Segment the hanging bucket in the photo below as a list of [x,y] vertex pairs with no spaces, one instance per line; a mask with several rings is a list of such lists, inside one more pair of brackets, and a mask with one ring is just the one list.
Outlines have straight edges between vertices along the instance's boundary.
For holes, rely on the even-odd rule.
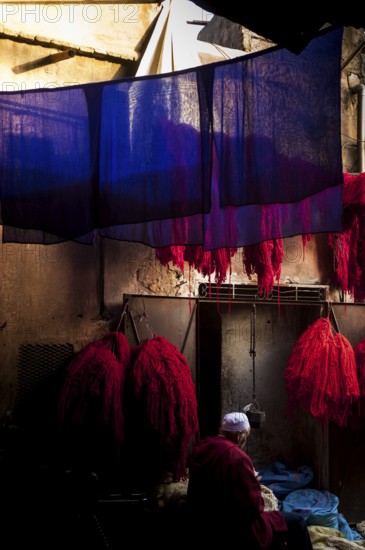
[[247,416],[249,421],[252,428],[259,428],[264,421],[265,423],[266,417],[265,412],[260,410],[258,402],[254,402],[244,407],[244,411]]

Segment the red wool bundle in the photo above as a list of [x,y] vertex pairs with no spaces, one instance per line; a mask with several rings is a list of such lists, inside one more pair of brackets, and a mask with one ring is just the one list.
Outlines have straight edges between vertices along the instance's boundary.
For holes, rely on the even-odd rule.
[[334,259],[334,277],[333,284],[339,286],[344,292],[348,293],[353,297],[355,302],[359,302],[365,300],[365,254],[363,253],[365,242],[365,173],[362,173],[357,176],[350,174],[344,174],[343,201],[343,233],[330,233],[328,236],[328,242],[333,251]]
[[139,408],[144,407],[145,417],[154,433],[158,434],[160,446],[171,458],[173,462],[173,475],[175,482],[185,476],[185,471],[189,446],[199,435],[199,429],[195,389],[190,368],[185,358],[174,345],[167,341],[164,337],[154,336],[154,337],[132,348],[131,357],[133,366],[130,372],[129,384],[138,402]]
[[[159,248],[155,250],[155,255],[161,264],[166,266],[170,262],[177,266],[180,270],[184,271],[184,262],[188,263],[189,267],[211,280],[212,275],[215,274],[214,280],[217,285],[224,283],[231,274],[232,270],[232,259],[239,249],[235,248],[224,248],[208,251],[203,250],[202,246],[170,246],[172,247]],[[270,240],[243,248],[243,267],[250,280],[252,275],[256,274],[261,297],[264,293],[269,296],[274,286],[275,282],[279,282],[281,274],[281,268],[284,257],[283,240],[281,239]]]
[[167,246],[169,247],[155,248],[155,256],[163,266],[167,266],[170,262],[174,265],[178,267],[182,271],[184,271],[184,252],[185,246]]
[[215,273],[215,282],[219,285],[226,281],[227,275],[231,273],[231,259],[238,250],[235,248],[223,248],[209,251],[205,251],[202,246],[173,246],[155,249],[155,255],[161,264],[165,266],[170,262],[176,266],[182,271],[184,271],[184,263],[187,262],[190,268],[194,269],[204,276],[210,278]]
[[209,278],[209,282],[213,273],[215,273],[215,282],[219,285],[226,281],[227,278],[227,274],[231,275],[231,261],[237,250],[236,248],[223,248],[209,251],[205,251],[200,247],[194,247],[190,246],[185,248],[185,252],[184,259],[188,262],[189,266],[195,269],[204,276]]
[[67,367],[58,405],[58,413],[60,426],[71,426],[88,427],[88,429],[104,427],[112,436],[119,450],[123,440],[123,406],[122,402],[127,369],[130,365],[130,346],[124,334],[119,332],[106,334],[101,340],[89,343],[74,357]]
[[279,283],[281,272],[281,266],[284,258],[283,239],[276,239],[267,241],[255,245],[244,247],[243,263],[245,270],[249,278],[255,273],[257,274],[258,284],[261,297],[264,293],[268,298],[274,286],[275,280]]
[[291,417],[295,407],[299,406],[308,411],[315,417],[323,421],[332,421],[342,427],[346,426],[354,403],[360,398],[360,392],[354,351],[350,343],[343,335],[335,332],[328,318],[321,318],[314,322],[300,337],[292,350],[284,376],[288,401],[288,412]]

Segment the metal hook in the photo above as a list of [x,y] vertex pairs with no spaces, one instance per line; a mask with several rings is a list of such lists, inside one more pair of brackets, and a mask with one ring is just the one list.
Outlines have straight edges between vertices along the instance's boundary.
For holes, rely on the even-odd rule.
[[142,296],[143,309],[143,313],[138,315],[138,320],[140,324],[143,320],[145,323],[145,325],[149,333],[151,339],[152,338],[155,336],[155,335],[153,330],[150,325],[147,321],[148,315],[146,312],[145,304]]
[[128,300],[126,300],[123,308],[119,322],[117,327],[116,332],[119,332],[120,327],[125,314],[126,314],[128,308],[128,304],[129,304]]

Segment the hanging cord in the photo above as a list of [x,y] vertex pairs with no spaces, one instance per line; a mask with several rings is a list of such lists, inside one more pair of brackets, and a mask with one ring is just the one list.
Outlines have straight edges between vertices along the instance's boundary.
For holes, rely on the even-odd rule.
[[251,314],[251,320],[250,343],[250,354],[252,358],[252,366],[253,388],[252,387],[253,394],[253,398],[252,402],[244,407],[243,410],[248,416],[251,427],[259,427],[264,420],[265,422],[265,413],[262,411],[260,411],[260,406],[256,399],[256,376],[255,369],[256,347],[256,305],[252,303]]
[[129,305],[129,303],[127,299],[124,304],[124,305],[119,322],[117,327],[116,332],[119,332],[121,325],[121,324],[126,313]]
[[[124,302],[124,304],[120,319],[118,325],[115,332],[119,332],[122,322],[127,313],[133,330],[134,335],[138,344],[140,343],[140,339],[135,324],[129,305],[129,300],[127,297]],[[125,329],[122,331],[125,332]]]
[[[116,333],[118,333],[119,332],[122,321],[128,309],[128,305],[129,303],[127,298],[124,303],[123,309],[121,315],[118,325],[116,329]],[[113,339],[112,337],[111,349],[112,353],[116,354],[116,335],[114,335]]]
[[335,315],[333,308],[331,306],[330,313],[330,320],[331,320],[334,327],[337,333],[340,333],[340,331],[336,316]]
[[256,347],[256,305],[252,304],[251,311],[251,315],[250,338],[250,355],[252,358],[252,367],[253,387],[252,392],[253,390],[253,403],[257,402],[256,401],[256,382],[255,369]]
[[332,307],[332,302],[327,300],[325,306],[325,316],[330,320],[333,332],[334,333],[340,333],[340,331],[336,316]]
[[180,353],[184,353],[185,348],[188,338],[193,320],[197,309],[197,305],[195,302],[193,311],[191,313],[187,329],[185,334],[183,343],[180,350]]
[[142,298],[143,308],[143,313],[137,316],[138,318],[139,323],[141,323],[143,320],[145,323],[145,325],[149,334],[149,339],[150,339],[154,338],[155,334],[150,325],[147,321],[148,315],[146,312],[145,304],[142,295],[141,300]]

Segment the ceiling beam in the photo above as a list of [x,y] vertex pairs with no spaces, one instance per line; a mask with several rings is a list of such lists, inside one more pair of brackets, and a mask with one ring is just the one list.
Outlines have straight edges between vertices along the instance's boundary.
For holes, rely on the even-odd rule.
[[162,0],[155,1],[153,0],[138,0],[140,1],[126,0],[123,1],[119,0],[100,0],[96,1],[84,0],[43,0],[39,1],[31,0],[0,0],[0,5],[13,4],[18,4],[16,5],[24,4],[45,5],[50,4],[54,5],[73,4],[85,4],[89,5],[96,4],[124,4],[128,5],[132,4],[136,5],[143,4],[161,4]]

